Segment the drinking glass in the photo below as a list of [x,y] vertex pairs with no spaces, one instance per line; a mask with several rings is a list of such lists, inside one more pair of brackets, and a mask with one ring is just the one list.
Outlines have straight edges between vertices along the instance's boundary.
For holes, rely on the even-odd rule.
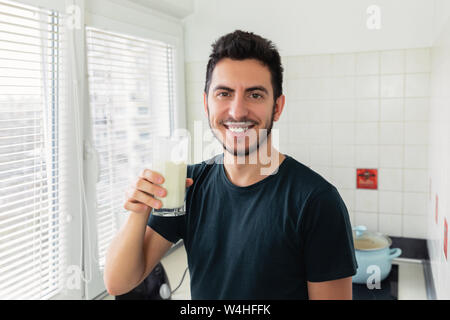
[[164,177],[164,182],[160,185],[167,190],[165,197],[153,196],[162,202],[162,207],[159,209],[153,209],[152,215],[168,217],[180,216],[186,214],[185,203],[185,198],[187,171],[188,155],[189,141],[188,137],[182,136],[175,136],[167,137],[155,136],[153,139],[153,149],[152,170],[157,172]]

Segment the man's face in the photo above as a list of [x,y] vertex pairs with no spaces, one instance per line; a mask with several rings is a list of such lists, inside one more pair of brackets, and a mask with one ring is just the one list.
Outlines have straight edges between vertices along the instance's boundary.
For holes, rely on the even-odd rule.
[[225,58],[217,63],[212,74],[208,95],[204,94],[205,110],[208,116],[209,124],[215,136],[228,152],[234,155],[247,155],[257,150],[265,141],[264,135],[259,131],[266,128],[268,136],[274,121],[278,121],[284,105],[284,98],[282,94],[274,104],[273,90],[269,68],[263,65],[256,59],[236,60]]

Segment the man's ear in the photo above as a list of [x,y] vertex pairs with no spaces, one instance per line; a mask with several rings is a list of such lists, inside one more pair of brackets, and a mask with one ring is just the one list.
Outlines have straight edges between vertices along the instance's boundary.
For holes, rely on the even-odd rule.
[[206,92],[203,92],[204,108],[205,113],[208,118],[208,103],[207,99],[208,99]]
[[285,102],[285,95],[280,95],[276,100],[275,106],[274,121],[278,121],[281,115],[284,108]]

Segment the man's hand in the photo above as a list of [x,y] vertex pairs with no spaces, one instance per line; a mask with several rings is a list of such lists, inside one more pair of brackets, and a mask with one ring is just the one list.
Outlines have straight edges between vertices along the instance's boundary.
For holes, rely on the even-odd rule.
[[[148,214],[152,208],[160,209],[162,205],[161,201],[154,198],[154,195],[161,197],[165,197],[167,193],[166,189],[160,186],[164,181],[164,177],[156,172],[148,169],[145,169],[139,176],[137,180],[126,193],[126,200],[123,207],[127,210],[137,213]],[[193,179],[187,177],[186,182],[186,187],[193,185]]]

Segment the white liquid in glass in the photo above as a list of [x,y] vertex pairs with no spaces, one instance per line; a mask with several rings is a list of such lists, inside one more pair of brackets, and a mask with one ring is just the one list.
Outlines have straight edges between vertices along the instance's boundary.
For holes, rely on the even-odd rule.
[[154,197],[162,202],[162,208],[167,209],[181,208],[184,204],[184,200],[186,187],[187,164],[183,162],[178,163],[169,161],[155,163],[154,170],[159,173],[165,178],[164,183],[160,185],[167,190],[166,197]]

